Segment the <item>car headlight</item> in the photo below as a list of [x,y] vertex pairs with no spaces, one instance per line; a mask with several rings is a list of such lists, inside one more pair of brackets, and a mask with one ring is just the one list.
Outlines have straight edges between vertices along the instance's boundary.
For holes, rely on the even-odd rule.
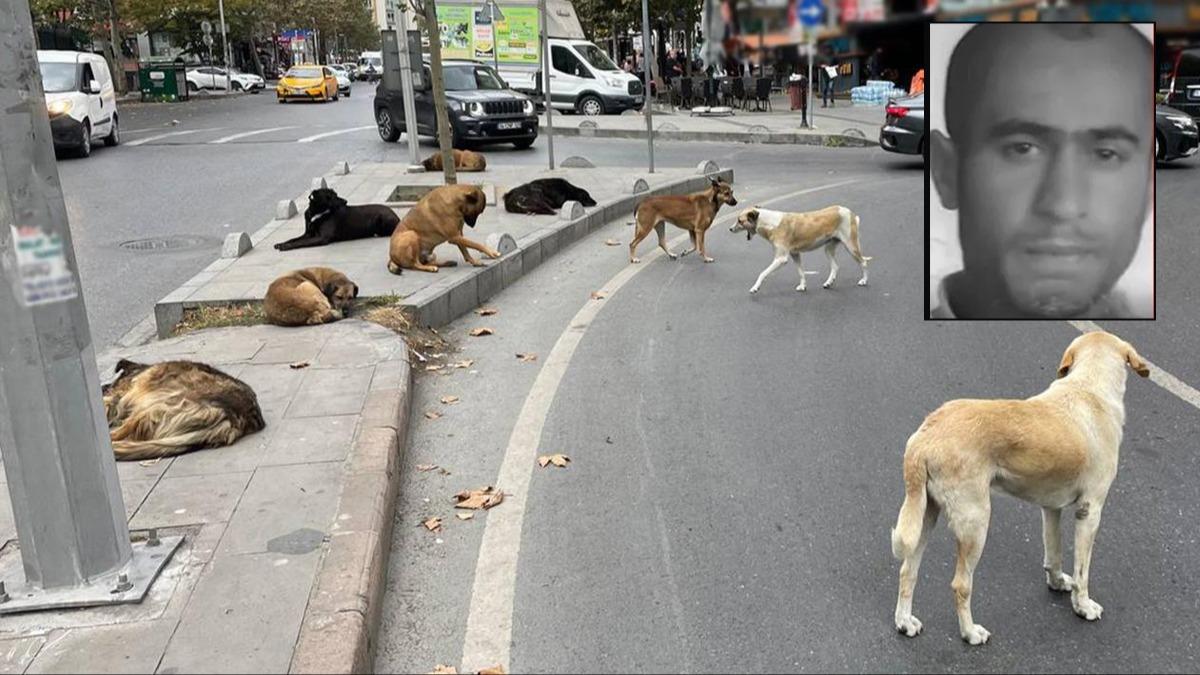
[[47,106],[48,112],[51,117],[66,114],[71,110],[73,105],[71,100],[61,99],[48,103]]
[[447,100],[447,108],[451,110],[459,111],[463,110],[463,106],[461,102],[454,100]]
[[1169,121],[1178,128],[1183,129],[1196,129],[1196,122],[1189,116],[1166,116]]
[[472,102],[467,105],[467,110],[470,115],[474,117],[482,117],[484,114],[484,110],[482,104],[478,102]]
[[612,78],[606,77],[605,80],[607,84],[611,87],[616,88],[621,88],[623,84],[623,80],[616,78]]
[[526,99],[524,103],[523,111],[527,114],[533,113],[535,109],[535,106],[532,100]]

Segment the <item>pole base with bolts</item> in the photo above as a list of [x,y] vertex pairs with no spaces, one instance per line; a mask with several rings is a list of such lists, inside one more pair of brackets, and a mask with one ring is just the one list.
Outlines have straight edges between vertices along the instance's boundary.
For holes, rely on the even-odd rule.
[[[110,575],[92,580],[85,586],[77,588],[62,588],[49,591],[24,583],[12,587],[0,580],[0,615],[33,611],[134,603],[141,602],[155,580],[182,542],[184,536],[171,536],[159,537],[156,530],[152,530],[146,540],[131,542],[132,557],[127,566]],[[15,550],[10,550],[0,561],[0,579],[15,579],[24,577],[21,558]]]

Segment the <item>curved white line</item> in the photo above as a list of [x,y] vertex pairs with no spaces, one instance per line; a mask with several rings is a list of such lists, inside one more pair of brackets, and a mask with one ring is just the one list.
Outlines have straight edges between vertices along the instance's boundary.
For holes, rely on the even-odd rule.
[[151,136],[126,143],[126,147],[133,147],[138,146],[162,139],[166,138],[196,133],[203,131],[209,131],[218,130],[219,128],[213,129],[196,129],[170,132]]
[[368,125],[323,133],[299,139],[297,142],[302,143],[312,142],[323,138],[358,131],[369,129],[374,129],[376,125]]
[[271,132],[296,128],[295,126],[282,126],[280,127],[261,129],[231,135],[208,142],[210,144],[223,144],[235,140],[255,135],[267,133]]
[[[541,435],[551,404],[576,349],[592,320],[620,289],[641,270],[664,253],[656,246],[652,252],[644,256],[642,264],[628,264],[602,287],[608,299],[587,301],[568,324],[541,367],[513,428],[495,486],[506,493],[503,506],[488,511],[485,528],[479,551],[462,655],[462,672],[474,672],[499,663],[509,672],[510,651],[516,575],[527,496]],[[856,183],[862,179],[852,179],[796,191],[756,203],[766,205],[801,195]],[[668,243],[676,247],[687,241],[687,235],[681,235]],[[724,222],[736,217],[737,212],[732,211],[714,222]]]

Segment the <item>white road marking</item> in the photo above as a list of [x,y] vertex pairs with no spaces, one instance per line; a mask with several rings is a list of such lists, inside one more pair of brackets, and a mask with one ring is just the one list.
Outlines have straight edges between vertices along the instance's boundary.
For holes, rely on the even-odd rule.
[[[1147,359],[1143,355],[1143,359],[1150,371],[1150,380],[1195,408],[1200,409],[1200,391],[1192,387]],[[1094,331],[1106,330],[1094,322],[1073,320],[1068,322],[1082,333]],[[1115,331],[1107,331],[1115,335]]]
[[[638,264],[628,264],[599,290],[607,294],[604,300],[589,299],[569,322],[545,360],[514,424],[497,479],[493,484],[506,495],[503,506],[489,510],[478,556],[462,654],[462,672],[474,672],[499,663],[510,673],[510,651],[516,576],[527,497],[544,424],[556,393],[575,351],[591,322],[626,283],[663,253],[657,246]],[[796,191],[761,202],[767,204],[810,193],[856,183],[862,179],[852,179]],[[713,226],[736,218],[738,211],[732,210],[715,220]],[[683,245],[689,236],[682,234],[669,242],[671,248]]]
[[166,138],[179,136],[196,133],[204,131],[211,131],[218,130],[221,128],[214,128],[210,129],[199,129],[176,131],[155,135],[125,143],[126,147],[132,147],[142,145],[154,141]]
[[302,143],[312,142],[327,137],[364,130],[377,128],[373,125],[366,125],[364,126],[356,127],[318,134],[299,139],[297,142]]
[[235,140],[255,135],[267,133],[271,132],[296,128],[295,126],[283,126],[271,128],[261,129],[231,135],[208,142],[210,144],[223,144]]

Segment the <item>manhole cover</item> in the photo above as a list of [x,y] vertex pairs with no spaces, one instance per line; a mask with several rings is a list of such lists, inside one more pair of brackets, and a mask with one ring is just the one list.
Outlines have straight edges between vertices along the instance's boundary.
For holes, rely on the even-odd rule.
[[214,244],[208,239],[203,237],[189,236],[177,236],[173,237],[152,238],[126,241],[119,244],[122,249],[144,252],[164,251],[197,248]]

